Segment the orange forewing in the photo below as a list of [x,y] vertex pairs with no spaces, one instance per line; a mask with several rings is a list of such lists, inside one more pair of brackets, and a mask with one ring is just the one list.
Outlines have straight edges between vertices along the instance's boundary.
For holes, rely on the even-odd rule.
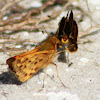
[[21,82],[25,82],[26,81],[33,76],[33,74],[37,73],[38,71],[44,67],[45,67],[52,62],[52,59],[56,56],[57,52],[57,45],[59,42],[59,40],[54,36],[52,36],[41,45],[37,47],[33,50],[30,51],[23,54],[18,55],[10,58],[7,60],[7,64],[9,65],[9,68]]

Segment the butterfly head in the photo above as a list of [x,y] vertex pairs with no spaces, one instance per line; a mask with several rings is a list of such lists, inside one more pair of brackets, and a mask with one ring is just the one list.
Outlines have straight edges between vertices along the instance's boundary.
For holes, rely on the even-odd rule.
[[61,39],[61,43],[64,44],[68,43],[68,41],[69,41],[67,36],[63,36]]

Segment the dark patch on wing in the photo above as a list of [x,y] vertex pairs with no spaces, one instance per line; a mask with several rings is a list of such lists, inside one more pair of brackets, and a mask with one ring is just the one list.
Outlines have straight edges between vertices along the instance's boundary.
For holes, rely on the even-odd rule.
[[39,68],[40,67],[37,67],[33,70],[37,71]]
[[27,73],[24,75],[27,76]]
[[44,59],[39,59],[39,63],[40,62]]

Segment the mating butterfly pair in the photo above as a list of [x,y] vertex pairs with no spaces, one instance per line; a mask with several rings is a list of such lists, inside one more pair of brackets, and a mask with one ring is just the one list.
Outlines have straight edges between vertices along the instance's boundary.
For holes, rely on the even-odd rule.
[[57,55],[57,49],[59,45],[64,45],[66,50],[69,52],[73,52],[77,51],[78,47],[77,48],[77,43],[78,29],[77,24],[75,20],[73,20],[73,13],[71,10],[70,15],[68,11],[67,16],[62,18],[59,24],[59,27],[55,36],[53,36],[49,37],[46,41],[39,46],[38,46],[34,49],[25,53],[12,57],[8,59],[7,58],[7,63],[9,67],[9,68],[15,75],[18,79],[19,81],[24,82],[28,80],[30,78],[41,69],[48,66],[51,62],[52,63],[53,58]]

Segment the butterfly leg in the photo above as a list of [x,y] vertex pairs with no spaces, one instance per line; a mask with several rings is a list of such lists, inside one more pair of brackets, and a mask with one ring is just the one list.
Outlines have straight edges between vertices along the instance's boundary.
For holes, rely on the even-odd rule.
[[67,60],[66,58],[67,62],[69,68],[69,53],[67,53]]
[[69,52],[67,55],[67,63],[69,68],[73,63],[71,62],[70,64],[69,57]]
[[44,72],[43,84],[42,88],[44,88],[44,84],[46,72],[47,67],[45,67]]
[[57,74],[57,76],[59,79],[62,85],[67,88],[69,88],[65,86],[67,85],[64,85],[64,84],[61,80],[59,76],[58,69],[57,70],[57,65],[54,63],[52,62],[50,63],[56,66]]
[[43,82],[42,89],[39,90],[38,92],[39,92],[43,91],[44,87],[44,83],[46,71],[47,67],[44,68],[44,73]]

